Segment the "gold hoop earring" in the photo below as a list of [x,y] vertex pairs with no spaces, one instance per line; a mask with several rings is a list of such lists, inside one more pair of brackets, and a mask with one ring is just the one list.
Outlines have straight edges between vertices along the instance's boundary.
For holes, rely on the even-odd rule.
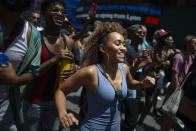
[[108,53],[105,53],[106,57],[106,66],[109,62],[109,58],[110,60]]

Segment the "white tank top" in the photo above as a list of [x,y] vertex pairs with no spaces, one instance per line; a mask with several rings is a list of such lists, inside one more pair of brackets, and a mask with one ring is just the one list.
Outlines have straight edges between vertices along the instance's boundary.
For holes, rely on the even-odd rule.
[[9,61],[10,62],[12,63],[15,70],[15,72],[18,68],[18,67],[22,61],[27,52],[27,47],[28,49],[27,43],[27,39],[26,35],[27,36],[28,27],[28,23],[29,22],[25,21],[24,27],[22,32],[16,37],[14,41],[10,44],[5,53],[8,57]]
[[[15,72],[22,61],[27,52],[28,47],[27,44],[27,39],[26,35],[27,36],[28,27],[28,23],[26,20],[24,26],[23,30],[15,39],[9,46],[5,52],[5,53],[8,57],[9,58],[9,62],[11,62],[12,63],[15,70]],[[9,87],[5,85],[0,85],[0,107],[2,103],[2,102],[8,99],[9,93]]]

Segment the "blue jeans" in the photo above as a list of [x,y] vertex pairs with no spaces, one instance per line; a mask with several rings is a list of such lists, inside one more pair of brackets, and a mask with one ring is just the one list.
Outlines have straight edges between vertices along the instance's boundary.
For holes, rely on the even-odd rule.
[[1,103],[0,104],[0,131],[17,131],[16,125],[14,123],[13,118],[13,114],[11,109],[9,100],[8,99],[6,100]]
[[34,131],[45,130],[49,130],[58,131],[60,128],[60,122],[59,120],[57,110],[54,101],[46,101],[38,103],[33,103],[25,101],[24,104],[24,127],[25,131]]

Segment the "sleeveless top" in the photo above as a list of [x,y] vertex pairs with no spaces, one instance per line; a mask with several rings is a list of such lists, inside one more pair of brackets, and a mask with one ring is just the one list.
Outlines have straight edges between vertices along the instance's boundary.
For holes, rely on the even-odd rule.
[[[30,82],[28,84],[23,93],[23,99],[29,101],[29,102],[38,103],[45,101],[53,101],[54,97],[55,89],[55,84],[57,68],[57,64],[55,64],[47,71],[43,73],[38,77]],[[47,47],[44,40],[42,35],[42,43],[41,60],[41,64],[47,61],[53,57],[55,56]],[[67,45],[65,38],[62,36],[65,48]]]
[[23,30],[14,40],[9,46],[5,52],[5,53],[8,57],[9,60],[12,64],[15,70],[15,72],[18,68],[18,67],[24,58],[25,54],[26,55],[28,47],[27,44],[27,37],[26,37],[28,29],[28,21],[25,21]]
[[120,131],[120,116],[119,105],[119,101],[121,101],[126,98],[127,92],[127,86],[125,74],[122,64],[119,64],[118,67],[120,70],[122,77],[121,89],[117,91],[116,92],[110,83],[105,77],[101,68],[98,64],[96,67],[98,75],[98,87],[96,91],[94,92],[87,92],[88,102],[88,113],[87,117],[82,123],[80,129],[82,131]]
[[[21,33],[15,38],[13,42],[11,42],[11,43],[6,50],[4,54],[8,56],[9,62],[11,62],[15,71],[17,71],[18,68],[20,64],[24,58],[25,54],[26,56],[27,48],[28,48],[27,45],[27,38],[26,36],[28,28],[28,21],[25,21],[23,29]],[[8,99],[9,93],[9,86],[5,85],[0,85],[0,103],[7,99]]]

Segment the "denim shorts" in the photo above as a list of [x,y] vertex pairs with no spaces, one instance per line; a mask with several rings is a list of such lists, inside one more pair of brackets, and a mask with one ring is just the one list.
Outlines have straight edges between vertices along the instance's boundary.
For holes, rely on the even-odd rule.
[[13,114],[11,109],[9,100],[8,99],[0,103],[0,131],[17,131],[16,125],[14,123],[13,118]]
[[52,131],[59,130],[60,128],[60,122],[58,116],[57,110],[54,101],[48,101],[37,103],[33,103],[25,101],[24,104],[24,127],[25,131],[30,131],[47,130],[54,130]]

